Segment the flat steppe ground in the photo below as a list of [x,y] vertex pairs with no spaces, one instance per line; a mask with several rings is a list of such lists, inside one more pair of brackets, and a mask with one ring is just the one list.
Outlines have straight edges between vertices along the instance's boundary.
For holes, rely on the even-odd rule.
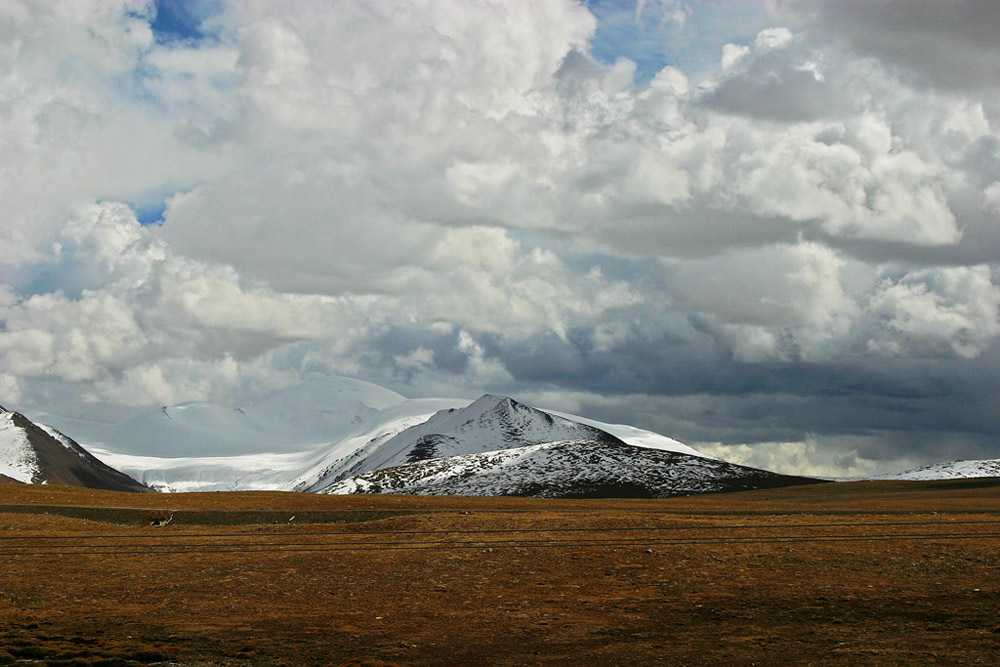
[[662,500],[556,500],[382,496],[321,496],[285,493],[125,494],[46,486],[0,485],[0,664],[85,665],[177,664],[182,665],[544,665],[998,664],[1000,660],[1000,479],[950,482],[854,482]]

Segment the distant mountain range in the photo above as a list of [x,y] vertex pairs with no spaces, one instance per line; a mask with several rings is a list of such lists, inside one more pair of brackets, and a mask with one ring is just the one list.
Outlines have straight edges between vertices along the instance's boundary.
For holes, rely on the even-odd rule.
[[[616,439],[642,447],[677,452],[712,459],[692,448],[665,436],[624,425],[614,425],[536,410],[505,397],[486,396],[471,403],[461,399],[409,399],[377,385],[346,378],[320,378],[258,401],[234,407],[208,403],[190,403],[153,409],[121,423],[100,423],[40,413],[31,416],[70,434],[102,460],[154,489],[164,491],[261,490],[318,491],[349,476],[416,460],[420,457],[466,454],[569,439]],[[477,428],[463,423],[481,418],[488,411],[497,423]]]
[[[235,408],[208,403],[190,403],[153,409],[125,422],[103,423],[40,413],[32,415],[37,424],[19,414],[0,409],[0,478],[22,482],[43,482],[129,490],[190,491],[235,490],[291,490],[328,493],[388,493],[499,495],[554,497],[660,497],[819,482],[723,462],[670,438],[630,426],[609,424],[535,408],[504,396],[486,395],[472,402],[459,399],[408,399],[383,387],[347,378],[322,378]],[[1000,461],[979,461],[930,466],[891,477],[903,480],[1000,475]]]

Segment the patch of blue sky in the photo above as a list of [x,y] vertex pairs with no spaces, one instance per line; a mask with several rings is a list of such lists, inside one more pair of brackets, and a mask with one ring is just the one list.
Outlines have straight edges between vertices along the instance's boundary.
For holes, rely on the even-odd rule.
[[137,220],[144,226],[161,224],[164,219],[164,215],[167,208],[167,202],[165,197],[152,197],[141,202],[131,205],[136,214]]
[[156,15],[151,25],[156,40],[161,43],[177,41],[199,41],[212,35],[206,28],[206,21],[221,11],[221,0],[154,0]]
[[585,4],[598,21],[598,27],[591,43],[591,54],[601,62],[610,64],[623,57],[636,63],[635,84],[645,86],[664,66],[674,66],[694,79],[719,64],[722,48],[727,43],[750,44],[759,31],[772,25],[764,0],[704,0],[697,2],[678,0],[585,0]]

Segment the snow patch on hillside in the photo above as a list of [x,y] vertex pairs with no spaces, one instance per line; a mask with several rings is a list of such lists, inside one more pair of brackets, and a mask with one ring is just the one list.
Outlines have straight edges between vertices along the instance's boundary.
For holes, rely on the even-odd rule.
[[55,429],[45,424],[35,422],[33,423],[66,448],[82,458],[86,459],[84,451],[75,445],[71,440]]
[[40,474],[40,470],[37,458],[24,430],[13,423],[14,414],[10,412],[0,412],[0,474],[25,483],[29,483]]

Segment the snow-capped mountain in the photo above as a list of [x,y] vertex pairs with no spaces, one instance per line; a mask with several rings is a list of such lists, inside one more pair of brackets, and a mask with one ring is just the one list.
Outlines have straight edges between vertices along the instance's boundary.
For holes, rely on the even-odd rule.
[[149,490],[135,480],[103,463],[74,441],[52,428],[34,423],[19,413],[6,410],[0,405],[0,475],[24,483],[50,483],[122,491],[145,491]]
[[433,495],[524,496],[557,498],[612,497],[655,498],[710,492],[733,491],[816,483],[820,480],[778,474],[687,454],[633,446],[615,439],[550,442],[494,451],[423,460],[361,474],[333,484],[320,492],[329,494],[382,493]]
[[548,497],[658,497],[812,483],[817,480],[780,475],[689,453],[629,444],[602,428],[539,410],[503,396],[485,395],[465,408],[446,410],[389,438],[373,442],[329,469],[308,489],[325,493],[396,493],[442,495],[508,495]]
[[479,453],[555,441],[586,440],[621,442],[618,438],[598,428],[547,413],[503,396],[485,395],[463,408],[441,410],[429,418],[393,434],[388,430],[382,438],[374,438],[347,456],[325,467],[304,490],[318,490],[347,477],[383,468],[427,459]]
[[920,467],[899,473],[880,476],[877,479],[905,480],[937,480],[994,477],[1000,477],[1000,458],[991,460],[962,460],[936,464]]

